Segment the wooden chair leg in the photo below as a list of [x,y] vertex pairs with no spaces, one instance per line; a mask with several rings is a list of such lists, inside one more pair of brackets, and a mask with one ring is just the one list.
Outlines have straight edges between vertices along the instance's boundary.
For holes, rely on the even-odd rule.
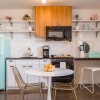
[[54,99],[54,89],[52,89],[52,99]]
[[24,94],[21,93],[20,98],[20,100],[24,100]]
[[55,88],[54,91],[54,99],[52,100],[56,100],[56,94],[57,90]]
[[40,96],[41,100],[44,100],[43,90],[40,90]]
[[78,100],[75,89],[74,91],[75,99]]

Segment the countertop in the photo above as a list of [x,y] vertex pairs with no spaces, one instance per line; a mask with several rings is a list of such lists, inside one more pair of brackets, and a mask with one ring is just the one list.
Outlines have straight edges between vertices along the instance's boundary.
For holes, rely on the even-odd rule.
[[74,60],[100,60],[100,58],[74,58]]
[[64,57],[58,58],[60,57],[56,58],[45,58],[33,57],[20,57],[18,58],[6,58],[6,60],[9,59],[7,60],[12,59],[16,59],[14,60],[19,59],[17,60],[24,59],[68,59],[81,60],[100,60],[100,58],[80,58],[68,57]]
[[33,57],[21,57],[17,58],[6,58],[6,60],[9,59],[52,59],[50,58],[45,58]]
[[17,60],[24,59],[73,59],[73,57],[62,57],[50,58],[45,58],[33,57],[20,57],[18,58],[6,58],[6,60],[12,59],[16,59],[14,60],[19,59]]

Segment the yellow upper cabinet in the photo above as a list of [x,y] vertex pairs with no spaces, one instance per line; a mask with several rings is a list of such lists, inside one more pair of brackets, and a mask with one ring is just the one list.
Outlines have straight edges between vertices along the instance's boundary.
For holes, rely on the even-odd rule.
[[64,26],[71,26],[72,24],[72,7],[68,6],[36,6],[35,9],[35,26],[36,36],[39,37],[45,37],[46,35],[46,26],[59,26],[57,25]]

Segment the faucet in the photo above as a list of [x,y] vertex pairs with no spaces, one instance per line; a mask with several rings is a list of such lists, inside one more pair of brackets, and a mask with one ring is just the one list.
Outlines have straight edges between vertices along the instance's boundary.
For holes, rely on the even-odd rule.
[[33,53],[31,53],[31,48],[29,46],[28,51],[28,55],[29,57],[33,56]]

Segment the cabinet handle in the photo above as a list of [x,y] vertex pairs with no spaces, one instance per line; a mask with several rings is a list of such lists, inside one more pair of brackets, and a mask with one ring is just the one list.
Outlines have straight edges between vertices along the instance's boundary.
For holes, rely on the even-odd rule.
[[21,67],[25,67],[27,66],[23,66]]
[[15,66],[11,66],[9,67],[13,67]]
[[47,60],[43,60],[43,62],[47,62]]
[[13,62],[13,60],[9,60],[9,62]]
[[34,66],[30,66],[28,67],[32,67]]

